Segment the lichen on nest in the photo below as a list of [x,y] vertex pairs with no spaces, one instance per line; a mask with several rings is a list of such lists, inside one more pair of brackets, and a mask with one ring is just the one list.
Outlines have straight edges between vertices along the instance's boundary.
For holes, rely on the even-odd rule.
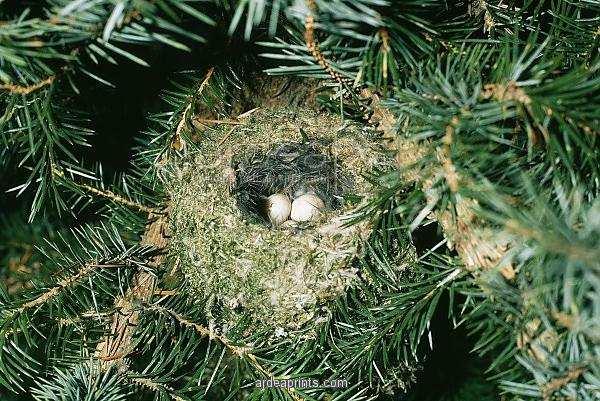
[[[176,258],[191,288],[205,304],[209,317],[224,330],[234,325],[240,316],[250,314],[254,323],[275,329],[294,330],[326,314],[326,302],[340,295],[357,280],[357,270],[351,262],[360,252],[362,243],[370,233],[367,222],[344,226],[347,218],[372,190],[364,175],[375,166],[391,165],[391,161],[368,131],[362,130],[358,125],[346,123],[336,115],[318,112],[311,108],[274,105],[258,110],[244,119],[243,124],[232,127],[220,123],[202,130],[197,150],[166,169],[168,190],[172,201],[170,226],[172,233],[171,256]],[[299,227],[272,227],[256,218],[236,198],[236,181],[244,178],[244,162],[272,156],[277,150],[290,145],[297,146],[308,141],[314,152],[327,156],[333,170],[343,172],[343,184],[333,189],[338,200],[326,202],[329,207],[316,220]],[[281,182],[295,184],[282,190],[293,191],[299,182],[285,179]]]

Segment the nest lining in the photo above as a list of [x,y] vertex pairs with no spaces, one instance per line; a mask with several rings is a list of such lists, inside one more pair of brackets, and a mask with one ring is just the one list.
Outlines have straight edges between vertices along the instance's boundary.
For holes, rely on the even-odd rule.
[[[278,193],[285,194],[291,199],[306,193],[314,194],[324,201],[327,210],[337,210],[350,202],[348,195],[353,191],[355,183],[351,174],[346,173],[329,149],[332,141],[316,140],[308,140],[304,137],[302,142],[286,142],[279,145],[265,154],[254,152],[238,160],[234,160],[235,182],[232,192],[240,209],[250,218],[257,218],[265,224],[270,224],[266,211],[266,201],[270,195]],[[329,154],[323,153],[325,149]]]
[[[206,305],[209,316],[226,331],[243,315],[251,314],[253,321],[272,328],[297,329],[324,313],[325,302],[338,296],[357,279],[357,272],[350,262],[360,251],[361,244],[370,233],[366,223],[344,227],[345,219],[372,189],[362,175],[376,166],[391,165],[391,161],[381,150],[377,143],[357,126],[345,124],[339,117],[304,107],[274,106],[254,112],[242,125],[235,128],[216,126],[203,132],[198,151],[170,169],[169,190],[172,200],[171,226],[172,236],[171,252],[177,258],[191,288]],[[327,207],[317,220],[299,230],[269,227],[260,215],[260,201],[271,192],[283,191],[290,194],[307,187],[318,193],[325,200]]]

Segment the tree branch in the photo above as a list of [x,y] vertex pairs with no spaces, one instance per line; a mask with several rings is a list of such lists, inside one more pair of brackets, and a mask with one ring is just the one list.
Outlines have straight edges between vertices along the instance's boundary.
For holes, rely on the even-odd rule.
[[28,86],[24,86],[13,84],[1,84],[0,89],[14,94],[19,94],[26,95],[36,91],[40,89],[50,85],[55,81],[56,77],[53,75],[35,84]]
[[[184,316],[172,310],[156,305],[147,305],[146,310],[155,311],[173,317],[181,326],[189,327],[193,329],[203,337],[207,337],[211,340],[215,340],[222,344],[230,353],[249,362],[257,370],[266,377],[271,378],[275,377],[273,373],[272,373],[259,362],[257,356],[251,352],[251,347],[245,346],[239,346],[234,344],[226,337],[218,334],[200,324],[191,321]],[[293,388],[286,388],[292,398],[297,401],[302,401],[303,399],[297,394]]]
[[[121,364],[126,364],[126,358],[134,348],[133,338],[137,323],[140,317],[140,311],[134,307],[134,301],[148,302],[156,291],[156,276],[143,270],[137,272],[134,277],[132,286],[123,297],[119,297],[115,303],[116,311],[112,318],[108,333],[98,345],[96,349],[97,358],[101,361],[102,367],[107,368],[116,363]],[[165,234],[168,229],[168,205],[165,212],[158,214],[154,209],[149,212],[147,229],[140,242],[143,245],[148,245],[158,249],[166,248],[168,241]],[[210,68],[207,73],[184,111],[174,136],[170,140],[172,148],[175,140],[181,141],[180,132],[183,128],[187,113],[191,109],[191,105],[195,98],[202,93],[213,73],[214,69]],[[157,269],[163,262],[165,255],[161,253],[152,258],[149,264]],[[166,157],[160,162],[166,162]]]
[[173,400],[178,401],[185,401],[185,399],[174,394],[175,390],[169,386],[161,383],[158,383],[146,378],[129,378],[132,382],[141,386],[149,389],[156,392],[160,391],[161,389],[166,391]]
[[101,190],[86,184],[75,184],[90,193],[106,198],[112,201],[138,210],[150,214],[160,214],[157,210],[146,206],[125,198],[116,194],[109,190]]
[[343,77],[336,71],[332,68],[322,53],[315,37],[315,24],[314,11],[316,11],[316,4],[314,0],[307,0],[307,4],[310,10],[305,19],[305,34],[304,36],[307,47],[313,57],[322,68],[335,80],[342,85],[353,82],[350,79]]
[[16,313],[21,312],[43,304],[54,298],[63,290],[75,284],[99,267],[111,267],[120,266],[114,264],[106,265],[94,263],[90,263],[84,265],[77,273],[61,280],[53,287],[36,298],[25,303],[15,310]]

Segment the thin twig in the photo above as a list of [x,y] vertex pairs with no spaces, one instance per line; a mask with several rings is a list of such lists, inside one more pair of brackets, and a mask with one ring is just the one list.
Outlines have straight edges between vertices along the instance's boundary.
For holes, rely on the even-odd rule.
[[178,401],[185,401],[185,399],[176,395],[175,390],[171,387],[161,383],[158,383],[146,378],[138,378],[130,377],[130,380],[135,383],[156,392],[162,389],[166,391],[173,400]]
[[244,122],[233,120],[227,120],[207,119],[198,117],[193,119],[195,121],[202,124],[216,124],[235,125],[244,125]]
[[[240,358],[245,359],[255,368],[266,377],[270,378],[274,378],[274,374],[272,373],[259,362],[257,356],[250,352],[251,348],[247,346],[239,346],[235,345],[226,337],[218,334],[202,325],[191,321],[182,315],[173,310],[156,305],[147,305],[145,309],[168,315],[175,319],[180,325],[192,328],[202,336],[219,342],[234,355]],[[292,398],[297,401],[301,401],[303,400],[296,392],[294,388],[286,388]]]
[[243,119],[249,116],[259,110],[260,110],[260,107],[256,107],[256,108],[251,109],[237,116],[237,120]]
[[73,275],[60,280],[56,285],[34,299],[27,302],[20,306],[16,311],[21,312],[43,304],[57,296],[64,289],[76,283],[93,271],[100,267],[112,267],[118,265],[105,265],[94,263],[90,263],[84,265],[78,272]]
[[151,208],[128,199],[116,194],[109,190],[102,190],[91,186],[86,184],[75,184],[88,192],[101,196],[110,200],[116,203],[122,204],[126,206],[131,207],[150,214],[161,214],[157,209]]
[[[183,149],[185,144],[182,139],[181,134],[185,126],[186,118],[189,111],[191,110],[193,102],[193,98],[188,104],[182,114],[174,134],[171,140],[171,147],[176,150],[179,151]],[[203,80],[199,86],[195,96],[199,96],[203,91],[205,87],[208,83],[214,72],[214,67],[210,67]]]
[[56,77],[53,75],[35,84],[28,86],[24,86],[12,84],[0,84],[0,90],[2,90],[15,94],[27,95],[40,89],[50,85],[55,81]]
[[[108,199],[116,203],[122,204],[129,207],[134,208],[146,213],[158,215],[162,214],[159,210],[145,206],[134,201],[125,198],[112,192],[113,191],[99,189],[83,183],[77,183],[72,181],[73,184],[86,191],[91,193]],[[57,168],[52,168],[52,172],[59,177],[64,177],[65,174]]]
[[221,139],[217,144],[217,146],[221,146],[231,135],[235,130],[238,127],[232,127]]
[[314,0],[307,0],[307,3],[309,10],[305,20],[305,34],[304,36],[307,47],[313,57],[322,68],[335,80],[341,85],[350,83],[351,80],[343,77],[336,71],[332,68],[322,53],[315,37],[315,22],[314,13],[317,7]]
[[154,295],[161,296],[175,296],[179,294],[179,292],[175,290],[156,290],[154,294]]
[[386,28],[381,28],[378,33],[381,39],[382,43],[383,58],[382,67],[382,74],[383,78],[387,83],[388,73],[388,55],[391,49],[390,46],[390,37],[389,33]]

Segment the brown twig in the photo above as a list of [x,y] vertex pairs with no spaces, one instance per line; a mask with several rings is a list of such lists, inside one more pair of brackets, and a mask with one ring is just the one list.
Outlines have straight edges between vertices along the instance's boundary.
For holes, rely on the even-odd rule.
[[307,47],[313,57],[322,68],[335,80],[341,85],[350,83],[353,81],[343,77],[336,71],[332,68],[322,53],[315,37],[315,21],[314,12],[318,9],[314,0],[306,0],[309,10],[305,20],[305,32],[304,36]]
[[231,135],[234,131],[235,131],[236,127],[232,127],[221,139],[217,144],[217,146],[221,146]]
[[[73,184],[86,191],[99,196],[103,197],[112,201],[138,210],[144,212],[151,214],[161,214],[157,209],[151,208],[120,196],[109,190],[104,190],[96,188],[86,184],[73,182]],[[54,166],[52,169],[53,174],[59,177],[64,177],[64,173]]]
[[53,75],[35,84],[28,86],[24,86],[13,84],[0,84],[0,90],[6,91],[15,94],[27,95],[40,89],[50,85],[55,81],[56,77]]
[[169,386],[161,383],[157,383],[149,379],[145,378],[134,378],[136,377],[128,379],[134,383],[147,388],[153,391],[159,391],[162,389],[166,391],[173,400],[178,401],[185,401],[185,399],[174,394],[175,390]]
[[[218,141],[217,146],[221,146],[231,135],[234,132],[237,127],[237,125],[244,125],[245,123],[239,120],[241,120],[249,116],[258,110],[260,109],[258,107],[247,111],[237,116],[234,121],[236,121],[240,123],[235,125]],[[233,121],[229,123],[233,124]]]
[[225,120],[209,119],[197,117],[193,120],[201,124],[215,124],[234,125],[243,125],[244,123],[240,121],[232,120]]
[[155,293],[155,295],[164,297],[169,296],[175,296],[179,294],[179,292],[175,290],[156,290]]
[[585,373],[586,369],[582,367],[578,367],[571,370],[565,375],[561,377],[553,379],[544,385],[541,390],[542,392],[542,397],[544,401],[548,401],[552,399],[552,394],[566,385],[576,380],[584,373]]
[[59,281],[56,285],[34,299],[25,303],[19,307],[16,311],[21,312],[43,304],[57,296],[61,291],[77,282],[99,267],[104,267],[104,265],[92,263],[85,265],[76,273]]
[[55,285],[32,300],[26,302],[19,307],[12,310],[11,313],[15,315],[44,304],[55,298],[57,296],[64,290],[74,285],[94,271],[99,268],[110,268],[123,266],[122,265],[113,263],[111,264],[87,263],[74,274],[60,280]]
[[386,28],[381,28],[378,33],[381,39],[382,43],[383,58],[382,67],[382,74],[383,78],[387,83],[388,73],[388,55],[391,49],[390,44],[390,37],[389,33]]
[[153,214],[160,214],[157,210],[146,206],[125,198],[116,194],[109,190],[103,190],[90,186],[86,184],[75,184],[86,191],[100,196],[108,199],[116,203],[122,204],[129,207],[133,208],[146,213]]
[[[187,114],[192,108],[192,101],[190,101],[185,109],[182,114],[174,134],[171,140],[171,147],[177,151],[183,150],[185,146],[185,143],[182,138],[181,134],[185,126]],[[211,67],[207,72],[196,93],[196,97],[201,94],[208,83],[214,72],[214,67]]]

